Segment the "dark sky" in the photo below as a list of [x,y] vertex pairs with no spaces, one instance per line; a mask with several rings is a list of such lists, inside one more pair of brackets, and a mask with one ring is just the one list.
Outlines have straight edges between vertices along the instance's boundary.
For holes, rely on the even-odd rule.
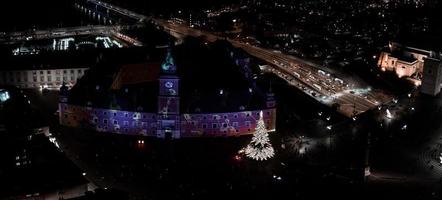
[[64,22],[68,24],[70,23],[73,14],[70,9],[68,9],[69,2],[66,0],[9,0],[2,2],[0,9],[0,30],[11,29],[16,29],[20,30],[33,25],[42,26],[46,26],[48,25],[55,26],[60,23]]

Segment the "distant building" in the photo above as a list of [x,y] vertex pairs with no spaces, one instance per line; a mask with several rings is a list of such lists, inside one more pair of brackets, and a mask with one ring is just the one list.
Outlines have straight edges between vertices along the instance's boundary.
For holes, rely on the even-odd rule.
[[407,78],[415,83],[415,85],[421,85],[421,92],[430,95],[436,95],[440,92],[442,75],[441,63],[440,58],[442,54],[437,52],[410,47],[398,43],[390,42],[388,50],[381,52],[378,62],[378,66],[384,71],[394,71],[399,78]]
[[440,59],[430,57],[425,59],[424,69],[424,73],[422,81],[421,90],[422,93],[434,96],[440,93],[442,80],[442,63]]
[[39,67],[41,68],[19,69],[6,69],[0,70],[0,85],[10,85],[15,86],[19,88],[54,89],[59,89],[62,85],[63,81],[70,87],[74,85],[78,79],[82,77],[88,69],[87,67],[71,67],[67,68],[59,67],[61,68],[51,67]]
[[422,77],[422,72],[425,58],[431,55],[431,51],[405,46],[399,43],[391,42],[388,49],[380,54],[378,62],[378,66],[384,71],[394,71],[399,78],[406,77],[416,80],[420,80]]
[[[127,65],[118,69],[113,78],[106,80],[93,79],[84,81],[69,91],[64,87],[60,92],[59,117],[61,125],[72,127],[80,127],[94,129],[100,132],[107,132],[130,135],[149,136],[162,138],[205,137],[234,136],[253,134],[261,111],[268,130],[274,132],[276,121],[276,104],[272,92],[263,92],[255,85],[250,82],[254,78],[247,75],[247,70],[238,70],[249,67],[246,59],[239,59],[230,64],[221,64],[212,61],[211,65],[194,60],[189,61],[189,53],[182,54],[188,50],[181,50],[180,63],[176,64],[169,51],[165,61],[161,64],[151,61],[145,64],[137,65]],[[177,68],[181,63],[193,63]],[[88,85],[81,84],[88,81]],[[106,85],[97,83],[107,83]],[[95,84],[91,84],[92,80]]]

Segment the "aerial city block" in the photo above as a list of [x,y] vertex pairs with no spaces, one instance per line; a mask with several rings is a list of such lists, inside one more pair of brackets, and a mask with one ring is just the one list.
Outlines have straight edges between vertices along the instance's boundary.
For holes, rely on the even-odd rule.
[[68,199],[72,200],[217,199],[383,199],[442,200],[442,2],[438,0],[194,0],[187,1],[169,0],[44,0],[38,1],[16,0],[2,3],[3,10],[0,15],[0,189],[0,200],[45,200]]

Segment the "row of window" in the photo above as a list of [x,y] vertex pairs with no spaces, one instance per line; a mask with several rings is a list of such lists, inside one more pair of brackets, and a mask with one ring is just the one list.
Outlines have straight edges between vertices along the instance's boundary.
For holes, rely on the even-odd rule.
[[[110,113],[115,117],[117,117],[117,112],[107,111],[101,111],[95,110],[94,113],[95,115],[99,115],[100,113],[106,116]],[[130,115],[130,116],[135,119],[141,119],[141,116],[144,120],[145,119],[148,117],[144,114],[138,113],[134,113]],[[214,120],[218,120],[221,119],[221,116],[216,114],[214,115],[212,115],[212,119]],[[271,115],[271,111],[267,111],[265,112],[266,116],[270,116]],[[130,113],[126,112],[124,113],[124,117],[128,118]],[[208,116],[210,116],[210,115],[204,115],[202,118],[205,120],[207,120]],[[247,112],[246,115],[246,117],[250,117],[252,112]],[[154,114],[149,118],[154,119],[156,119],[156,115]],[[258,118],[260,113],[260,112],[256,112],[254,113]],[[233,116],[235,119],[238,118],[238,114],[234,114]],[[223,118],[226,119],[228,118],[228,115],[224,114],[226,115],[223,115]],[[73,111],[76,111],[76,109],[77,108],[73,107]],[[67,109],[67,106],[65,105],[64,109]]]
[[88,69],[73,69],[67,70],[69,69],[65,69],[61,70],[42,70],[36,71],[38,70],[19,71],[11,71],[3,72],[3,75],[14,76],[27,76],[31,71],[32,73],[32,75],[36,76],[37,74],[42,75],[50,75],[54,74],[59,75],[63,74],[66,75],[70,74],[71,75],[75,75],[77,71],[78,76],[79,75],[81,75]]
[[[224,128],[228,128],[230,126],[226,123],[212,123],[211,126],[212,129]],[[147,122],[136,121],[132,121],[132,126],[135,127],[147,127]],[[111,123],[114,125],[120,125],[120,122],[117,120],[103,119],[103,124],[106,124]],[[251,125],[251,121],[245,121],[244,123],[245,127],[249,128],[253,127]],[[231,127],[238,128],[239,126],[239,122],[232,122]],[[209,128],[207,123],[206,123],[202,123],[200,127],[200,128],[205,129]],[[158,123],[154,122],[150,124],[151,129],[152,128],[156,128]],[[129,125],[129,121],[123,121],[122,125],[128,127]],[[93,123],[96,124],[98,123],[98,118],[94,117],[96,118],[93,118]],[[270,121],[271,120],[266,120],[266,124],[269,125]],[[77,116],[73,116],[73,120],[77,120]],[[68,116],[66,113],[64,116],[66,119]],[[192,121],[192,125],[196,125],[194,121]]]
[[[106,131],[108,130],[112,131],[120,132],[120,127],[113,127],[113,130],[112,129],[108,129],[108,127],[106,126],[98,126],[97,128],[98,130],[102,130]],[[151,129],[150,134],[154,135],[152,134],[155,134],[156,130],[152,130]],[[124,130],[123,128],[124,132],[129,132],[129,128],[124,128]],[[147,134],[147,131],[145,131],[145,134]]]
[[[120,127],[113,127],[113,130],[108,128],[107,126],[98,126],[97,128],[98,130],[111,131],[120,132]],[[227,134],[227,131],[225,130],[221,131],[213,131],[209,132],[203,131],[202,134],[218,134],[220,133]],[[146,134],[151,133],[149,134],[154,135],[156,134],[156,130],[151,130],[149,131],[145,130],[144,129],[143,134]],[[129,132],[129,128],[123,128],[122,130],[127,133]],[[233,130],[237,133],[239,133],[240,130],[238,129]],[[249,129],[247,131],[249,132],[253,130]],[[184,133],[187,131],[183,130],[183,134]]]
[[[132,121],[132,126],[135,127],[145,127],[147,126],[147,122],[136,121]],[[118,125],[120,124],[118,120],[113,120],[103,119],[103,124],[107,124],[112,122],[113,125]],[[129,126],[129,121],[123,121],[123,126]],[[154,128],[156,128],[157,124],[156,122],[152,123],[151,122],[151,127]],[[98,122],[98,118],[94,118],[93,121],[93,123],[97,124]]]
[[[36,71],[33,71],[32,82],[40,82],[65,81],[63,82],[71,81],[75,81],[77,76],[78,77],[82,77],[80,76],[82,75],[84,70],[80,69],[77,70],[79,71],[76,77],[74,73],[73,74],[72,72],[70,76],[64,73],[62,77],[59,73],[55,73],[58,75],[54,76],[51,76],[50,70],[48,70],[48,74],[45,78],[45,76],[39,76],[39,77],[36,75]],[[15,76],[13,72],[8,72],[7,74],[5,71],[1,77],[3,78],[3,82],[28,82],[28,74],[26,74],[30,71],[23,71],[23,73],[19,71],[18,70],[15,74]],[[63,70],[66,71],[68,70]],[[44,71],[39,71],[42,72]]]
[[[225,128],[229,128],[229,124],[225,123],[212,123],[211,129]],[[136,121],[132,121],[132,127],[147,127],[147,122]],[[114,125],[120,125],[120,121],[116,120],[103,119],[103,124],[106,124],[111,123]],[[245,127],[250,128],[252,127],[252,125],[251,121],[245,121],[244,123]],[[238,128],[239,126],[239,122],[232,122],[231,127]],[[200,128],[205,129],[209,128],[207,123],[202,123],[200,127]],[[150,124],[151,129],[152,128],[156,128],[158,123],[154,122]],[[123,121],[123,124],[121,125],[128,127],[129,125],[129,121]],[[94,125],[98,123],[98,118],[94,118],[93,121]],[[266,120],[266,124],[269,125],[270,121],[271,120]],[[194,125],[195,123],[191,124]],[[64,116],[67,117],[67,115]],[[76,119],[75,116],[74,119]]]
[[[65,82],[70,81],[74,81],[77,79],[73,76],[71,76],[69,80],[68,77],[55,77],[55,80],[50,76],[47,76],[45,80],[45,77],[41,76],[40,79],[36,79],[38,78],[34,76],[32,80],[32,82],[50,82],[55,81],[60,82],[63,81]],[[14,77],[9,77],[9,82],[28,82],[28,78],[26,77],[22,79],[20,77],[16,77],[14,80]]]
[[[214,120],[218,120],[222,118],[220,117],[222,116],[214,114],[216,115],[212,115],[212,119]],[[246,112],[246,117],[251,117],[252,113],[253,112]],[[265,112],[266,116],[270,116],[271,112],[269,111]],[[256,118],[259,118],[260,112],[255,112],[257,113],[253,113],[258,117]],[[203,115],[203,120],[205,120],[209,117],[207,115]],[[225,119],[229,118],[228,117],[228,114],[227,116],[226,114],[221,117]],[[233,116],[235,119],[238,118],[238,114],[234,114]]]
[[[147,118],[146,114],[136,113],[134,113],[130,115],[129,114],[127,111],[125,114],[124,112],[124,117],[127,118],[131,117],[134,119],[142,119],[140,118],[145,119]],[[110,115],[113,115],[115,117],[117,117],[117,112],[114,112],[102,111],[101,114],[105,115],[103,116],[108,116],[108,113],[113,113]],[[213,115],[213,119],[215,120],[219,119],[219,115]],[[152,119],[156,119],[156,115],[154,114],[149,117]],[[239,122],[233,122],[232,125],[233,127],[237,127],[237,123]],[[95,110],[94,113],[96,115],[100,114],[100,112],[100,111]],[[272,112],[268,111],[266,112],[267,116],[270,116],[271,113]],[[246,115],[246,117],[249,117],[250,116],[250,112],[249,111]],[[238,114],[234,114],[234,118],[238,118]],[[195,121],[191,121],[191,125],[195,125]],[[203,116],[203,119],[206,120],[207,118],[207,116]],[[227,115],[224,115],[223,118],[226,119],[227,119]],[[76,109],[77,108],[73,107],[73,111],[76,111]],[[64,109],[67,109],[67,106],[65,105]],[[246,125],[249,126],[247,124],[251,122],[248,122],[247,120]],[[256,113],[259,117],[259,112],[257,112]],[[228,125],[223,125],[221,126],[225,127]]]
[[[135,119],[141,119],[141,116],[144,120],[145,119],[148,117],[144,114],[138,113],[133,113],[135,114],[131,114],[130,116]],[[102,111],[101,114],[102,114],[106,116],[108,115],[108,112],[108,111]],[[113,112],[109,112],[110,113],[115,117],[117,117],[117,112]],[[124,112],[124,117],[129,118],[129,114],[127,111],[125,114]],[[99,111],[95,110],[94,113],[96,115],[100,114],[101,113]],[[152,115],[151,118],[154,119],[157,117],[154,115]],[[76,109],[74,108],[73,110],[75,111]],[[65,108],[66,110],[66,107]]]

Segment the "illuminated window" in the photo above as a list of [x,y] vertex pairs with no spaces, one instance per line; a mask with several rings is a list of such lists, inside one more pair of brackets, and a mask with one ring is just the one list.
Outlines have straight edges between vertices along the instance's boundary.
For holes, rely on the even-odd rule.
[[251,122],[250,121],[246,121],[245,124],[246,127],[250,128],[251,126]]
[[234,128],[238,127],[238,122],[233,122],[232,126],[233,124],[233,127],[236,127]]

